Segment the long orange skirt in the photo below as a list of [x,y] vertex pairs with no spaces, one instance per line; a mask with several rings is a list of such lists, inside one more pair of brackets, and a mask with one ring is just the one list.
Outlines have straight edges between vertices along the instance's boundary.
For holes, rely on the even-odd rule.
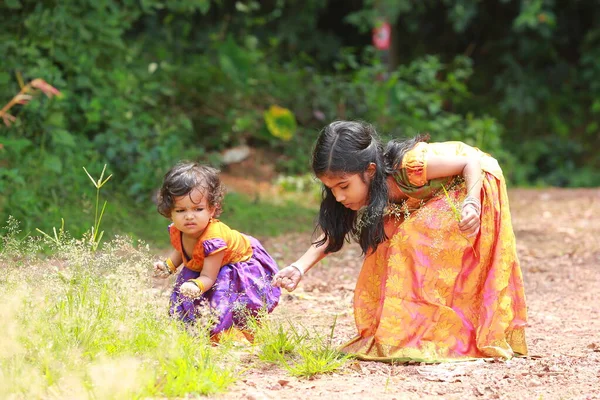
[[475,237],[467,238],[459,231],[455,208],[459,206],[466,194],[464,183],[455,186],[425,203],[409,216],[388,218],[386,224],[389,240],[379,245],[376,251],[366,257],[359,276],[354,296],[354,312],[358,335],[340,349],[363,360],[440,362],[482,358],[506,358],[527,354],[524,329],[527,317],[523,281],[515,246],[515,241],[504,180],[484,171],[481,196],[482,204],[481,229]]

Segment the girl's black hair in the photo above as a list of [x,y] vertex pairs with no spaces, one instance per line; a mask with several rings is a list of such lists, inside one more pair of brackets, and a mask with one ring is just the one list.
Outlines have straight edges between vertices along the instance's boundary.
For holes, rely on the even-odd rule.
[[361,178],[365,179],[364,174],[371,163],[375,163],[376,170],[369,184],[369,195],[368,204],[365,211],[365,218],[369,218],[369,223],[359,227],[357,219],[357,211],[346,208],[341,203],[337,202],[331,190],[323,185],[323,198],[320,208],[318,224],[324,234],[323,238],[314,244],[321,245],[328,241],[325,253],[335,252],[341,249],[348,233],[356,239],[364,254],[375,249],[377,245],[386,239],[383,227],[383,212],[388,200],[388,191],[384,168],[383,149],[376,132],[372,125],[363,122],[347,121],[336,121],[331,123],[322,130],[318,138],[313,152],[312,165],[313,172],[317,177],[328,174],[360,174]]
[[188,195],[195,189],[199,189],[204,195],[209,206],[215,208],[214,216],[218,217],[222,210],[222,202],[225,192],[219,177],[219,170],[211,167],[193,162],[182,161],[178,163],[167,172],[164,177],[162,186],[157,196],[157,209],[160,214],[168,218],[171,218],[171,213],[174,208],[176,197]]
[[323,199],[319,210],[318,225],[325,236],[313,244],[318,246],[328,243],[325,253],[335,252],[341,249],[348,234],[357,240],[364,254],[374,251],[381,242],[387,240],[384,229],[383,213],[388,203],[388,188],[386,178],[401,164],[403,155],[418,142],[428,140],[429,136],[419,136],[405,141],[391,140],[385,150],[375,129],[371,124],[359,121],[336,121],[331,123],[321,131],[313,150],[312,165],[313,172],[317,177],[328,174],[359,174],[364,182],[366,170],[372,162],[376,165],[376,171],[369,184],[369,199],[365,210],[361,210],[362,216],[359,221],[358,212],[347,208],[337,201],[331,190],[324,185],[322,191]]
[[388,142],[386,146],[384,155],[386,174],[391,174],[401,166],[403,157],[405,153],[413,148],[418,142],[427,142],[430,138],[429,134],[420,134],[410,139],[402,140],[393,139]]

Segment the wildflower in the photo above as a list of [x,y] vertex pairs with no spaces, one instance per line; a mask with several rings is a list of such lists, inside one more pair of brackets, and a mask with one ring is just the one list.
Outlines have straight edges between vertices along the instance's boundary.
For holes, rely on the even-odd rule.
[[33,89],[37,89],[41,91],[50,98],[56,95],[60,97],[63,94],[57,89],[42,79],[37,78],[21,88],[20,92],[11,99],[0,111],[0,116],[7,127],[16,121],[16,117],[8,113],[9,109],[13,107],[16,104],[25,105],[34,97],[28,93]]
[[30,84],[32,87],[40,90],[50,98],[54,96],[54,95],[61,96],[62,94],[59,90],[52,86],[42,79],[38,78],[33,80]]
[[22,93],[18,93],[14,98],[14,101],[18,104],[24,105],[28,103],[33,97],[33,96],[26,94]]

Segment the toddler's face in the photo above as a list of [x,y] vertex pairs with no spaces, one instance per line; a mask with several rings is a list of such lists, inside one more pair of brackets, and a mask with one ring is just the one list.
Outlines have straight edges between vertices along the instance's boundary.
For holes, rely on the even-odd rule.
[[195,238],[199,238],[206,228],[215,211],[214,207],[209,207],[206,200],[206,196],[199,190],[194,190],[188,194],[175,198],[175,205],[171,213],[171,218],[176,228],[185,234]]

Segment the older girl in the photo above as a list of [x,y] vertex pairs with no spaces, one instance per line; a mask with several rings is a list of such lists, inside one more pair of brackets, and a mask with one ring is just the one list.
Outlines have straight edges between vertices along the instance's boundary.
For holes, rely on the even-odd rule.
[[312,162],[313,171],[324,185],[318,225],[323,234],[296,262],[280,271],[275,277],[275,284],[293,291],[303,275],[327,254],[340,250],[348,237],[356,239],[366,255],[354,293],[354,313],[358,335],[341,349],[366,360],[435,362],[486,357],[505,358],[528,353],[525,341],[526,309],[522,275],[517,257],[506,188],[502,172],[495,159],[477,149],[460,142],[429,143],[421,136],[405,141],[391,141],[384,149],[373,127],[364,123],[339,120],[327,126],[317,139]]

